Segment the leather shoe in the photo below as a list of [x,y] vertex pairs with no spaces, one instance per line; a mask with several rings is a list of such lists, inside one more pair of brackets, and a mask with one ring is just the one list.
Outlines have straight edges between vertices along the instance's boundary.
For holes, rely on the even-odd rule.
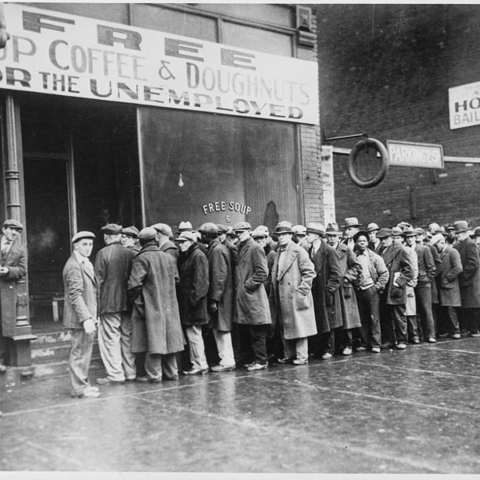
[[372,347],[371,352],[374,353],[380,353],[380,348],[378,347]]
[[403,350],[405,350],[407,347],[408,346],[404,343],[400,343],[396,345],[396,349]]
[[428,340],[429,343],[436,343],[436,339],[434,337],[430,337]]
[[278,363],[283,364],[287,364],[292,363],[294,362],[294,358],[279,358],[278,361]]
[[219,364],[212,367],[211,366],[211,371],[214,372],[225,372],[232,371],[236,369],[236,366],[234,365],[223,365]]
[[254,361],[248,364],[244,364],[243,366],[248,369],[250,367],[254,366],[256,362]]
[[342,351],[342,355],[347,356],[352,355],[352,349],[350,347],[347,347]]
[[182,372],[186,375],[203,375],[208,373],[209,369],[208,367],[202,369],[193,367],[189,370],[185,371]]
[[71,397],[74,398],[98,398],[100,395],[99,391],[96,391],[92,389],[86,389],[81,393],[79,394],[71,393]]
[[135,378],[135,382],[142,383],[148,383],[150,380],[151,379],[147,376],[139,376]]
[[306,359],[294,359],[292,363],[295,365],[299,366],[300,365],[304,365],[308,364],[308,358]]
[[98,378],[97,380],[97,384],[102,385],[118,385],[123,384],[125,383],[124,379],[123,381],[115,381],[105,377],[103,378]]
[[252,372],[250,371],[264,370],[268,368],[268,364],[262,364],[255,362],[254,364],[248,367],[247,366],[247,371]]
[[5,365],[1,364],[0,365],[0,373],[5,373],[7,369],[7,367]]

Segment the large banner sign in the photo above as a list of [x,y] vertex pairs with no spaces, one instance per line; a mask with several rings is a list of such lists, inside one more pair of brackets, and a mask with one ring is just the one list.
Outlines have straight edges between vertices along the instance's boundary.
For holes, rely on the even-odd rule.
[[16,4],[8,4],[4,6],[7,29],[11,36],[5,49],[0,51],[0,88],[172,108],[312,124],[319,124],[317,63],[287,57],[283,57],[170,34],[77,16],[38,9]]
[[451,88],[449,90],[449,101],[450,123],[450,129],[457,129],[476,125],[480,125],[480,82],[477,82]]

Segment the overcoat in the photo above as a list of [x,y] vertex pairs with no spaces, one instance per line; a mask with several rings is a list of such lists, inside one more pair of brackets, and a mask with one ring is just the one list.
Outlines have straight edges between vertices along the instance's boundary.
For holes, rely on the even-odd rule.
[[127,285],[131,270],[132,261],[136,253],[132,250],[125,247],[119,242],[108,244],[97,253],[95,261],[95,272],[98,280],[99,296],[99,314],[110,313],[124,312],[128,310],[127,303]]
[[88,319],[96,320],[98,313],[97,307],[98,303],[98,286],[94,271],[84,265],[79,263],[75,255],[76,254],[72,254],[65,264],[63,271],[63,276],[65,299],[63,318],[63,323],[66,328],[76,329],[83,328],[83,322]]
[[460,288],[462,308],[480,308],[480,263],[478,250],[475,243],[469,237],[464,240],[459,242],[454,246],[459,252],[463,270],[463,272],[458,276]]
[[168,354],[182,351],[184,347],[184,339],[180,319],[175,286],[178,276],[177,266],[171,255],[160,251],[158,247],[152,243],[147,243],[133,260],[131,273],[128,283],[128,293],[133,303],[132,320],[132,353],[146,352],[157,354]]
[[415,293],[415,288],[417,285],[419,270],[418,259],[418,255],[415,248],[416,247],[404,246],[412,261],[413,271],[413,279],[407,283],[406,287],[406,303],[405,316],[416,316],[417,314],[416,298]]
[[234,321],[240,324],[257,325],[268,324],[272,324],[270,309],[267,295],[265,289],[264,284],[268,277],[268,270],[266,257],[263,248],[251,238],[249,238],[239,246],[239,248],[235,273],[235,312]]
[[[413,280],[414,276],[414,270],[412,258],[404,247],[398,244],[392,243],[381,255],[389,272],[389,278],[384,295],[386,296],[386,304],[391,305],[405,305],[407,300],[406,287],[407,283]],[[396,282],[398,286],[394,285]]]
[[207,251],[207,255],[209,267],[209,278],[208,301],[215,301],[218,305],[218,311],[214,314],[209,314],[210,321],[212,328],[225,332],[231,331],[233,314],[233,287],[232,264],[231,255],[227,247],[217,240],[213,240],[209,245]]
[[443,306],[461,307],[461,299],[460,288],[458,278],[463,269],[459,252],[448,244],[445,249],[439,254],[443,265],[443,269],[439,278],[438,287],[440,304]]
[[269,303],[273,306],[272,317],[280,321],[283,328],[283,337],[288,340],[312,336],[317,334],[315,315],[311,290],[313,280],[315,276],[315,270],[306,250],[291,241],[283,254],[285,256],[279,268],[280,249],[276,252],[271,273],[271,286],[270,295],[274,301]]
[[172,256],[172,258],[176,261],[177,261],[179,256],[179,252],[177,247],[172,241],[168,240],[162,244],[159,248],[161,252],[167,253]]
[[353,329],[361,326],[361,321],[356,298],[353,287],[354,281],[362,275],[362,269],[361,264],[357,261],[355,253],[343,243],[339,243],[335,251],[339,260],[341,273],[340,285],[338,293],[335,297],[336,304],[335,307],[335,313],[338,322],[342,322],[343,329]]
[[182,253],[179,258],[179,271],[180,281],[177,289],[180,317],[182,325],[190,326],[193,325],[204,325],[208,323],[207,306],[207,295],[209,287],[209,280],[208,261],[206,256],[199,247],[197,243],[193,243],[190,247],[187,252]]
[[313,281],[312,288],[312,292],[314,303],[314,308],[318,333],[321,334],[342,326],[335,313],[335,305],[340,302],[334,297],[339,295],[338,291],[341,283],[341,272],[339,260],[335,250],[323,241],[321,241],[319,248],[315,254],[311,258],[315,268],[316,276]]
[[[17,292],[17,282],[25,277],[27,270],[27,262],[25,249],[20,242],[20,238],[18,236],[11,246],[6,258],[1,262],[1,266],[9,268],[9,273],[0,277],[0,299],[2,322],[2,337],[13,337],[15,334],[15,328],[16,322],[18,297]],[[0,234],[0,240],[4,236]]]
[[436,279],[439,278],[443,268],[443,263],[438,252],[435,247],[435,246],[428,244],[435,264],[435,276],[431,279],[432,287],[432,304],[439,304],[439,294],[437,286],[438,281],[437,283]]

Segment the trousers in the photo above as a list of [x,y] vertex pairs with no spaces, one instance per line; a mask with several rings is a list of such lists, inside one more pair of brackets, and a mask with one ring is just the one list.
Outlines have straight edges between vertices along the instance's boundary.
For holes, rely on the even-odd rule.
[[85,388],[90,386],[88,375],[88,371],[90,366],[94,340],[94,334],[87,334],[83,328],[71,329],[71,347],[69,359],[69,369],[71,388],[71,393],[77,395],[82,394]]

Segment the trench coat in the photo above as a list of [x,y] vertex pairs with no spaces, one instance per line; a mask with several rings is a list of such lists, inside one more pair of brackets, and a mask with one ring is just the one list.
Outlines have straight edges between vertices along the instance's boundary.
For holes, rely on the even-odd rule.
[[160,251],[154,243],[147,243],[133,260],[131,273],[128,283],[128,294],[133,303],[132,320],[132,344],[131,349],[132,353],[147,352],[154,354],[168,354],[182,351],[184,347],[184,340],[176,295],[175,283],[178,279],[177,265],[171,255]]
[[177,294],[181,323],[186,326],[196,325],[197,326],[208,324],[207,305],[207,295],[209,287],[209,279],[208,262],[207,258],[196,243],[193,243],[187,252],[182,253],[179,258],[179,271],[180,281],[177,290]]
[[[406,305],[407,298],[406,287],[407,283],[414,279],[414,268],[412,258],[402,245],[392,243],[381,255],[389,272],[389,279],[385,291],[383,295],[388,305]],[[399,286],[394,285],[395,281]]]
[[[2,260],[1,265],[10,269],[7,275],[0,276],[0,299],[2,322],[2,337],[13,337],[15,334],[15,330],[17,311],[17,304],[19,300],[17,293],[17,282],[25,277],[27,272],[27,263],[25,247],[20,243],[20,239],[18,236],[11,246],[6,258]],[[0,239],[4,236],[1,234]]]
[[317,334],[315,315],[311,290],[313,280],[316,276],[313,264],[310,260],[305,249],[291,241],[282,255],[282,262],[279,267],[280,251],[276,252],[271,273],[271,284],[270,297],[274,300],[269,303],[273,306],[272,317],[279,320],[282,326],[284,339],[290,340],[309,337]]
[[312,286],[312,291],[317,328],[318,334],[327,333],[334,329],[342,326],[342,321],[339,320],[335,312],[335,305],[340,303],[335,297],[339,295],[339,291],[341,280],[341,273],[340,264],[336,251],[322,240],[320,246],[316,253],[311,258],[315,268],[316,276],[313,281]]
[[210,325],[217,330],[225,332],[230,332],[232,328],[233,310],[233,289],[232,262],[230,253],[227,247],[217,240],[213,240],[209,245],[207,251],[207,255],[209,266],[209,278],[208,301],[217,302],[218,308],[217,313],[209,313]]
[[271,324],[272,322],[268,298],[265,289],[264,284],[268,277],[268,270],[266,257],[263,248],[251,238],[249,238],[241,244],[238,251],[237,264],[235,270],[235,311],[234,322],[241,324],[254,325]]
[[339,243],[335,251],[339,260],[341,273],[340,286],[338,290],[338,295],[335,296],[335,313],[338,322],[342,323],[343,329],[348,330],[362,326],[356,298],[353,287],[354,281],[362,275],[362,269],[361,264],[357,261],[355,253],[349,248],[345,244]]
[[460,288],[462,308],[480,308],[480,263],[478,250],[475,243],[470,238],[466,238],[465,240],[459,242],[454,246],[459,252],[463,270],[464,271],[458,276]]
[[442,262],[443,269],[438,282],[439,301],[441,306],[461,307],[461,299],[460,288],[458,278],[463,269],[459,252],[448,244],[445,249],[440,254],[440,258]]
[[127,301],[127,285],[131,270],[131,266],[133,258],[136,254],[133,250],[126,248],[119,242],[108,244],[97,253],[95,261],[95,271],[98,282],[99,294],[99,314],[125,312],[128,310]]
[[78,262],[74,253],[65,264],[63,271],[63,276],[65,299],[64,304],[63,323],[65,328],[76,329],[83,328],[83,322],[91,318],[96,321],[98,313],[97,307],[98,303],[98,285],[96,277],[93,270]]

